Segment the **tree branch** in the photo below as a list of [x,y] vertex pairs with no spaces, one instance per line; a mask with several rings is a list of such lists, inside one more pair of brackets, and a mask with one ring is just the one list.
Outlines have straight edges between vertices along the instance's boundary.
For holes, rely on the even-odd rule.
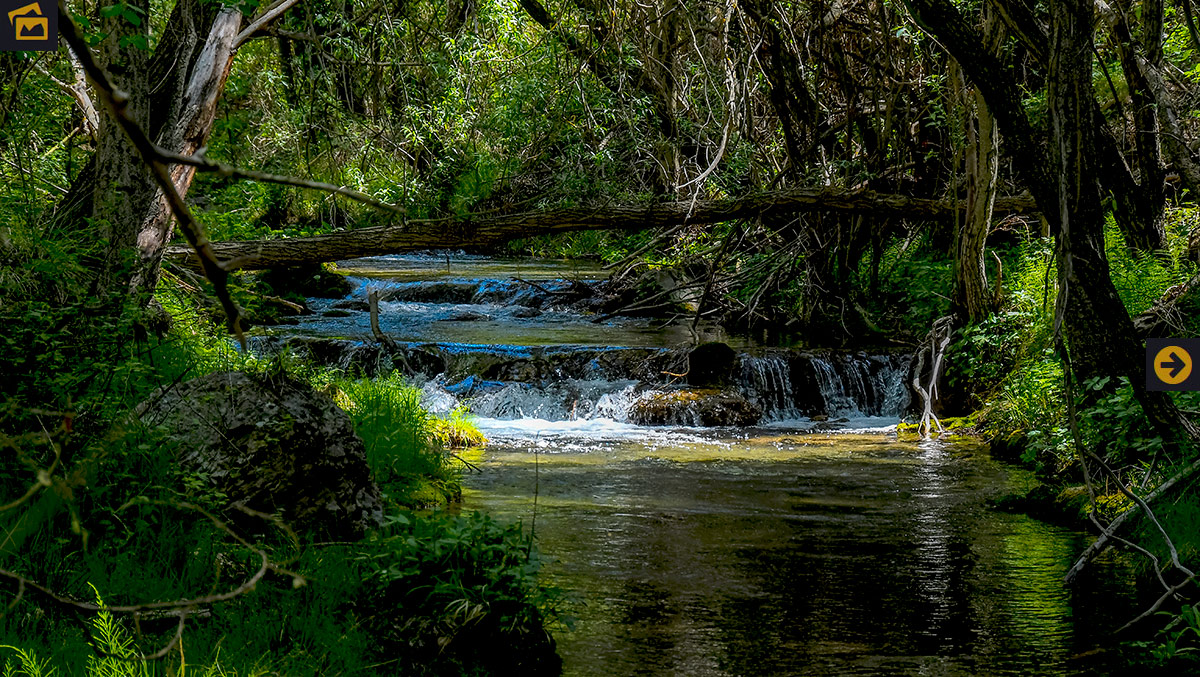
[[235,50],[262,28],[279,17],[290,8],[296,4],[297,0],[278,0],[275,4],[266,10],[259,18],[254,21],[236,36],[233,45]]

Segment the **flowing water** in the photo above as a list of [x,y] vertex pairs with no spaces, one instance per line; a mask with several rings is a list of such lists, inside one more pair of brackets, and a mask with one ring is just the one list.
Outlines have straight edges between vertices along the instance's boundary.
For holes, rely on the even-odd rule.
[[[409,364],[422,354],[425,403],[440,412],[468,403],[491,445],[464,455],[478,470],[466,474],[463,508],[521,520],[536,532],[548,581],[565,591],[576,629],[555,631],[567,675],[1060,674],[1107,671],[1089,651],[1132,613],[1132,574],[1117,560],[1100,560],[1074,591],[1063,588],[1061,577],[1088,540],[1083,534],[987,507],[989,501],[1029,483],[1026,474],[992,460],[984,446],[968,440],[922,443],[897,441],[893,426],[907,405],[905,357],[766,348],[707,327],[698,336],[686,325],[624,319],[602,320],[554,303],[552,292],[601,278],[601,271],[457,256],[428,255],[367,260],[353,263],[359,301],[370,287],[393,291],[382,311],[384,328],[403,344]],[[731,386],[764,414],[756,427],[652,427],[632,423],[637,402],[677,387],[662,373],[679,369],[679,345],[716,338],[738,348]],[[334,361],[368,350],[365,312],[339,318],[309,318],[295,331],[310,338],[340,337]]]

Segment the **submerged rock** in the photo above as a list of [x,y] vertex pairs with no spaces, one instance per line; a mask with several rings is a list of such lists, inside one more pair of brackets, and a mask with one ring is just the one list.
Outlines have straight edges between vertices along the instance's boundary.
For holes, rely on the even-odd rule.
[[459,310],[446,317],[444,321],[455,322],[464,322],[485,321],[492,320],[491,316],[481,312],[466,310]]
[[542,311],[536,308],[524,306],[519,306],[511,312],[511,316],[518,319],[533,318],[542,315]]
[[186,469],[203,475],[234,504],[240,503],[259,512],[276,513],[297,531],[340,538],[360,536],[366,529],[381,524],[383,515],[379,489],[371,478],[363,443],[354,431],[350,418],[327,397],[313,391],[307,384],[284,377],[269,377],[224,371],[158,390],[136,410],[145,424],[165,427],[179,446],[178,461]]
[[686,389],[667,392],[648,392],[633,403],[629,411],[630,422],[640,425],[682,425],[711,427],[724,426],[748,426],[758,423],[763,413],[761,408],[736,391],[712,389]]

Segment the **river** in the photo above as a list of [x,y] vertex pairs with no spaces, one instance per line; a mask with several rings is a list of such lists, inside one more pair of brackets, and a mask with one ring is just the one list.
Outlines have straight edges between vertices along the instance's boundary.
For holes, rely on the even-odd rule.
[[[521,521],[537,535],[547,582],[563,590],[575,630],[555,630],[566,675],[703,675],[1065,674],[1104,671],[1091,652],[1132,613],[1132,573],[1116,558],[1101,559],[1075,589],[1064,589],[1061,577],[1088,540],[1085,534],[988,507],[991,500],[1030,485],[1028,473],[991,459],[985,446],[969,439],[923,442],[898,440],[893,428],[904,408],[906,363],[895,355],[774,353],[714,328],[627,318],[594,323],[595,316],[555,305],[552,292],[604,276],[595,268],[436,254],[379,258],[344,264],[362,300],[370,287],[386,291],[380,323],[407,351],[408,363],[430,364],[423,376],[427,405],[443,411],[468,402],[491,445],[465,455],[478,469],[465,475],[463,508]],[[750,427],[645,426],[630,422],[637,399],[670,386],[647,382],[633,363],[669,362],[677,345],[716,339],[740,349],[736,385],[764,415]],[[340,340],[337,360],[350,361],[369,350],[367,318],[360,305],[355,312],[313,317],[286,331],[313,340]],[[337,307],[334,301],[315,301],[318,312]],[[635,359],[611,359],[614,349]]]

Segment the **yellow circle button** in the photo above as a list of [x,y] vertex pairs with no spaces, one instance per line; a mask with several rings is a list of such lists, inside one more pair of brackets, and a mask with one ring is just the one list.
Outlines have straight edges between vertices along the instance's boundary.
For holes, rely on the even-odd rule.
[[1188,352],[1179,346],[1166,346],[1159,351],[1155,357],[1153,364],[1155,373],[1159,380],[1168,385],[1177,385],[1188,379],[1192,371],[1192,358]]

